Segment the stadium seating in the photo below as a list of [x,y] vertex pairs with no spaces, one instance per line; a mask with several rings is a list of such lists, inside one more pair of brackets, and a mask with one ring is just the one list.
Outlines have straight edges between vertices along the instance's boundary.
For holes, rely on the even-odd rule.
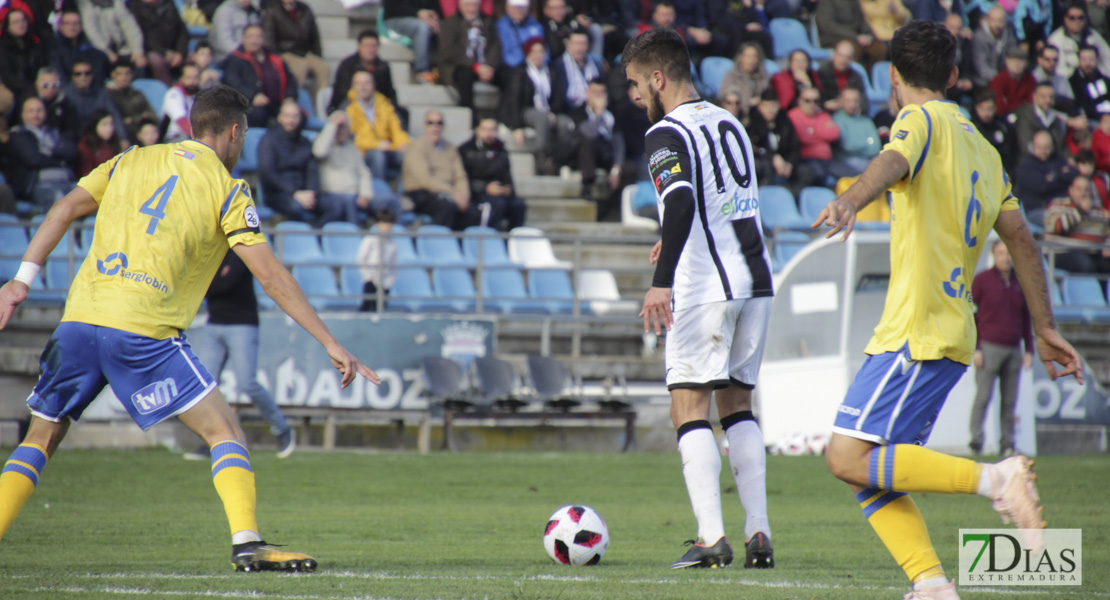
[[339,290],[332,267],[319,265],[295,265],[292,270],[292,274],[303,290],[312,306],[318,311],[342,308],[350,308],[351,299],[339,298]]
[[574,293],[569,275],[565,270],[557,269],[531,269],[528,274],[528,281],[531,297],[544,303],[551,314],[568,314],[573,312],[574,302]]
[[765,61],[765,69],[767,72],[768,76],[772,76],[777,73],[781,71],[781,68],[777,62],[773,59],[767,58]]
[[347,305],[351,308],[356,308],[362,304],[363,282],[361,272],[357,266],[340,266],[339,279],[340,290]]
[[1081,310],[1084,322],[1110,322],[1110,313],[1107,309],[1107,303],[1102,283],[1097,278],[1070,276],[1062,279],[1061,287],[1064,301],[1069,308]]
[[799,195],[800,214],[802,218],[810,223],[814,222],[817,218],[821,211],[830,202],[836,198],[836,194],[830,189],[825,187],[811,186],[802,189]]
[[5,282],[13,278],[18,271],[24,254],[27,250],[28,242],[27,232],[14,216],[5,215],[5,220],[0,222],[0,280]]
[[[393,233],[392,238],[397,247],[398,265],[419,265],[423,264],[413,245],[413,238],[408,235],[402,235],[397,233]],[[376,232],[376,226],[371,228],[371,232]]]
[[470,265],[477,265],[479,261],[479,246],[481,250],[481,261],[484,266],[504,266],[509,265],[518,266],[510,260],[504,240],[497,236],[498,231],[494,228],[473,226],[466,228],[462,241],[463,255]]
[[356,224],[345,222],[331,222],[322,226],[323,234],[321,238],[324,255],[328,260],[337,265],[350,264],[356,261],[359,247],[362,240],[360,234],[362,230]]
[[598,315],[620,313],[624,314],[637,312],[640,307],[640,303],[634,300],[626,300],[622,299],[616,279],[613,273],[607,269],[581,269],[578,273],[577,288],[578,297],[582,303],[582,310]]
[[798,211],[797,205],[791,192],[785,187],[774,185],[769,185],[760,187],[759,194],[759,205],[762,224],[764,229],[770,231],[781,229],[809,229],[810,222],[806,222],[801,216]]
[[460,365],[451,359],[437,356],[429,356],[420,359],[421,373],[425,391],[430,403],[443,405],[447,408],[456,409],[463,408],[471,405],[466,387],[466,379]]
[[733,61],[722,57],[705,57],[702,61],[700,67],[700,73],[702,82],[710,98],[717,97],[720,91],[720,85],[724,77],[733,68]]
[[492,406],[497,409],[515,410],[527,403],[514,397],[514,391],[517,387],[517,376],[511,364],[506,361],[494,357],[485,356],[474,359],[474,368],[477,381],[476,400],[483,405]]
[[874,96],[880,102],[886,102],[889,98],[892,89],[889,70],[891,65],[890,61],[879,61],[872,65],[870,80]]
[[441,301],[436,300],[425,269],[416,267],[402,267],[398,269],[396,283],[390,291],[390,295],[386,302],[386,309],[412,312],[418,312],[448,307]]
[[258,148],[261,137],[266,133],[266,128],[254,128],[248,130],[245,135],[245,141],[241,156],[236,168],[237,172],[253,173],[257,171],[258,167]]
[[635,210],[640,207],[656,203],[656,196],[653,184],[649,182],[638,182],[623,189],[621,195],[621,223],[626,226],[645,229],[653,231],[659,227],[657,220],[638,215]]
[[825,60],[831,57],[831,50],[815,47],[810,41],[804,25],[800,22],[791,18],[775,18],[770,21],[770,33],[773,39],[774,51],[774,57],[778,59],[787,58],[792,51],[799,49],[804,50],[813,61]]
[[297,103],[303,113],[305,129],[314,132],[318,132],[324,127],[325,121],[318,117],[310,95],[307,90],[302,87],[298,89],[298,94]]
[[475,289],[470,272],[466,268],[448,267],[436,267],[432,273],[433,287],[436,297],[444,301],[451,310],[458,312],[465,312],[472,311],[475,306]]
[[[77,238],[72,234],[74,230],[71,226],[63,235],[54,249],[50,252],[49,257],[54,258],[67,258],[71,250],[78,259],[78,263],[89,252],[80,245]],[[32,239],[46,216],[40,214],[31,218],[31,225],[28,232],[28,239]]]
[[504,314],[517,313],[545,313],[549,311],[546,304],[540,301],[530,299],[520,270],[512,268],[497,268],[495,269],[485,269],[481,272],[480,282],[483,299],[483,309],[488,310],[496,310]]
[[161,117],[163,116],[163,103],[168,87],[162,82],[156,79],[150,79],[140,78],[133,80],[132,87],[142,93],[155,112]]
[[426,265],[447,267],[454,266],[472,266],[471,262],[466,259],[461,252],[457,238],[453,237],[453,232],[449,228],[439,225],[424,225],[417,230],[420,235],[416,238],[416,250],[421,261]]
[[529,373],[529,380],[538,400],[544,402],[548,407],[565,410],[581,404],[578,400],[570,397],[566,392],[573,384],[572,379],[562,364],[557,359],[538,355],[529,355],[528,359]]
[[550,241],[544,235],[543,231],[537,228],[527,227],[518,227],[511,231],[508,245],[509,255],[512,262],[522,264],[527,268],[549,268],[568,269],[572,268],[574,264],[556,258]]
[[273,245],[279,258],[283,263],[288,265],[326,262],[326,258],[321,250],[315,234],[311,233],[311,227],[306,223],[291,221],[280,222],[275,228],[274,241]]

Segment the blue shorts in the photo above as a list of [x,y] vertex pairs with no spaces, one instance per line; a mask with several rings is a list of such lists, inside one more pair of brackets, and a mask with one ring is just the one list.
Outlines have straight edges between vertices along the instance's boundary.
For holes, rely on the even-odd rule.
[[912,361],[908,345],[897,352],[869,356],[855,378],[838,410],[833,432],[883,445],[910,443],[922,445],[927,441],[937,417],[949,393],[967,370],[967,366],[948,359],[921,361]]
[[33,414],[49,421],[59,422],[66,418],[75,422],[108,383],[115,394],[135,422],[145,429],[191,408],[216,388],[217,382],[194,355],[184,336],[159,340],[115,329],[76,322],[63,322],[57,328],[47,344],[40,360],[41,376],[27,402]]

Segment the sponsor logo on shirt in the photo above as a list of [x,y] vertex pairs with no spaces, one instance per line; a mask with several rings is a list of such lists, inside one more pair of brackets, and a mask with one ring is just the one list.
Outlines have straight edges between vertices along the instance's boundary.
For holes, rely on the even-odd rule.
[[145,273],[129,270],[127,256],[122,252],[115,252],[108,255],[106,259],[97,261],[97,269],[102,274],[111,277],[117,276],[138,283],[148,285],[167,294],[170,292],[167,285],[156,277]]
[[676,153],[668,148],[661,148],[653,153],[649,158],[649,168],[653,169],[659,165],[677,160],[677,153]]
[[908,131],[906,130],[899,130],[894,136],[895,139],[901,140],[905,140],[908,135]]

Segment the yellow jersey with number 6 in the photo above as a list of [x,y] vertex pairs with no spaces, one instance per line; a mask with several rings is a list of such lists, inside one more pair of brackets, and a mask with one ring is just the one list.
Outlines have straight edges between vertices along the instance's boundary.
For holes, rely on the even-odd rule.
[[889,189],[892,213],[890,250],[891,276],[883,315],[865,352],[871,354],[897,351],[908,343],[913,360],[935,360],[946,358],[969,365],[977,342],[970,290],[975,267],[988,235],[1000,213],[1019,208],[997,152],[952,102],[935,100],[902,108],[892,129],[891,140],[883,151],[900,153],[909,164],[909,174]]
[[260,230],[260,221],[246,183],[232,178],[212,148],[194,139],[179,143],[130,149],[104,163],[77,183],[99,203],[92,245],[71,286],[62,321],[74,321],[118,329],[157,339],[175,337],[191,323],[227,250],[235,244],[251,245],[266,242]]

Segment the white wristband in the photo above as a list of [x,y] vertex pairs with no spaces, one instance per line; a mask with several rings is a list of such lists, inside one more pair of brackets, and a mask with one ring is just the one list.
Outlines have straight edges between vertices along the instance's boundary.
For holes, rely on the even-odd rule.
[[14,280],[26,284],[29,288],[38,275],[41,267],[37,264],[33,262],[23,261],[14,278]]

